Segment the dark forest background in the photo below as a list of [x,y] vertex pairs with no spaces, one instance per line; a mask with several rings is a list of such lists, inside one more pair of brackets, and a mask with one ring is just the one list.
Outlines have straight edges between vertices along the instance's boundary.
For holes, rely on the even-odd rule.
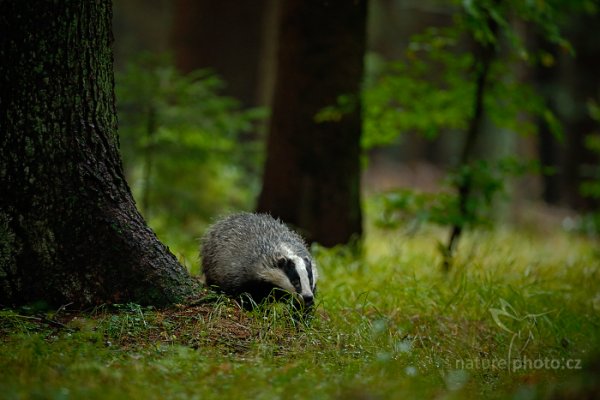
[[[382,224],[415,226],[428,221],[450,226],[476,225],[492,221],[578,229],[593,233],[597,230],[598,176],[598,145],[599,51],[597,2],[544,2],[530,8],[518,2],[483,2],[474,6],[467,2],[373,0],[368,4],[362,99],[362,199],[372,199]],[[191,258],[195,235],[199,235],[215,215],[238,209],[255,209],[286,214],[261,205],[266,145],[274,101],[282,5],[274,0],[243,0],[232,4],[209,1],[157,0],[149,1],[114,1],[115,60],[121,144],[125,167],[139,207],[157,233],[183,257]],[[482,91],[482,116],[474,116],[476,73],[486,45],[485,34],[494,38],[488,85]],[[354,106],[352,98],[339,92],[339,98],[315,116],[323,121],[334,120]],[[347,242],[349,238],[331,239],[312,231],[311,225],[287,215],[280,215],[319,242]],[[469,202],[460,199],[463,181],[474,182],[466,192]],[[476,140],[467,139],[470,124],[475,130]],[[299,140],[316,140],[307,133]]]
[[[599,0],[235,0],[122,0],[34,1],[0,0],[0,371],[0,392],[8,398],[326,398],[599,398],[600,214],[600,84]],[[306,237],[319,274],[318,292],[313,314],[300,320],[291,304],[266,302],[250,309],[202,284],[198,240],[217,216],[240,210],[270,212]]]

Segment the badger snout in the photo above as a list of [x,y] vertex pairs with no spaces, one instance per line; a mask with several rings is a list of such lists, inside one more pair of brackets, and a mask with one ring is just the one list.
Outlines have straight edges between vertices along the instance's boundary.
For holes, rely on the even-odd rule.
[[314,296],[312,295],[301,295],[304,305],[305,308],[310,308],[313,306],[314,302]]

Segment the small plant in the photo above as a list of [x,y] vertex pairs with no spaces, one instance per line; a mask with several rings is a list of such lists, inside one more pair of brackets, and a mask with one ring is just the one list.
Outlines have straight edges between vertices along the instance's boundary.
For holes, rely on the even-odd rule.
[[[494,207],[499,196],[507,196],[507,184],[511,178],[539,171],[539,164],[535,161],[524,162],[512,157],[506,157],[496,161],[479,160],[456,170],[448,175],[442,186],[441,190],[437,192],[423,192],[412,189],[399,189],[387,191],[376,196],[376,202],[380,213],[376,221],[379,226],[393,228],[405,226],[409,233],[413,233],[422,226],[431,223],[443,226],[462,226],[466,229],[477,227],[491,227],[494,214]],[[470,195],[461,210],[460,198],[455,188],[464,186],[466,180],[471,187]],[[447,250],[445,246],[440,242],[440,249],[444,255]]]
[[116,341],[121,341],[127,338],[143,336],[150,326],[145,316],[148,311],[152,310],[152,308],[146,308],[134,303],[129,303],[125,304],[116,304],[112,305],[112,312],[104,314],[103,323],[104,327],[102,328],[109,340]]

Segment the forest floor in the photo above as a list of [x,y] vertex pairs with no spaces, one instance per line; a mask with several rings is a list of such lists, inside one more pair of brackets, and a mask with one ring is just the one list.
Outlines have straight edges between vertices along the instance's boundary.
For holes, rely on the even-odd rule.
[[596,241],[555,229],[548,231],[503,228],[469,233],[461,243],[454,267],[448,274],[441,271],[437,244],[446,233],[430,227],[411,235],[372,227],[368,229],[361,257],[347,248],[313,249],[321,272],[316,313],[308,323],[296,321],[285,304],[266,305],[251,312],[242,311],[235,302],[205,290],[189,303],[162,310],[131,304],[107,306],[84,312],[65,307],[49,311],[30,307],[0,310],[0,399],[38,398],[133,399],[184,398],[214,399],[333,398],[355,399],[420,398],[600,398],[600,256]]

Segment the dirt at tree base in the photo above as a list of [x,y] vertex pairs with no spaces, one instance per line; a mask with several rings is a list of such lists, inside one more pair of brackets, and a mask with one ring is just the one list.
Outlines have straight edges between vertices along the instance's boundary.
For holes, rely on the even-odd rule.
[[268,322],[266,316],[244,310],[236,301],[205,288],[184,303],[161,309],[150,307],[142,307],[136,304],[122,304],[102,305],[88,310],[70,310],[68,306],[52,311],[36,311],[35,306],[13,309],[0,310],[0,339],[11,342],[11,336],[24,332],[41,334],[49,343],[65,336],[80,333],[87,333],[97,341],[102,341],[104,346],[116,347],[122,350],[134,350],[150,346],[161,346],[178,345],[197,349],[205,347],[218,348],[228,354],[238,354],[246,352],[254,341],[267,336],[281,340],[282,349],[293,337],[293,333],[298,331],[297,321],[280,321]]

